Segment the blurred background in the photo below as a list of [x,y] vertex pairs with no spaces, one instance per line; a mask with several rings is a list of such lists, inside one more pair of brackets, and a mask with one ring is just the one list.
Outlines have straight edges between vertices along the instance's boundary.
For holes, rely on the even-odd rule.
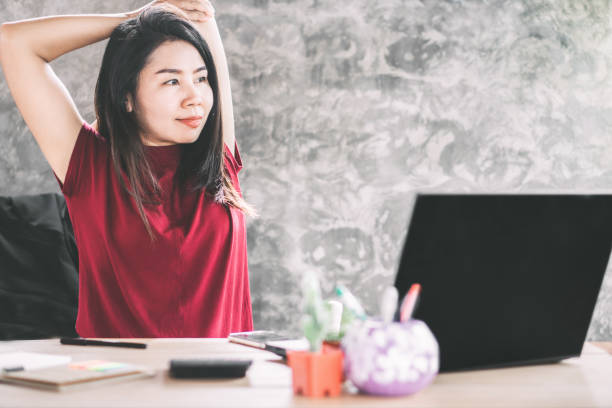
[[[393,283],[416,191],[473,192],[610,192],[612,183],[612,48],[610,0],[427,0],[223,0],[214,3],[230,66],[238,141],[245,164],[240,180],[245,198],[259,210],[260,218],[248,221],[249,264],[255,325],[259,329],[298,329],[301,275],[311,269],[321,274],[324,296],[331,296],[335,283],[343,283],[353,290],[371,314],[377,312],[377,300],[384,287]],[[5,81],[0,82],[0,196],[60,192],[57,183],[12,100]],[[68,88],[85,120],[93,122],[93,92],[106,41],[61,57],[51,65]],[[77,0],[0,0],[0,22],[56,14],[124,12],[142,6],[145,2],[112,0],[101,2]],[[612,274],[608,270],[588,334],[589,340],[612,340]]]

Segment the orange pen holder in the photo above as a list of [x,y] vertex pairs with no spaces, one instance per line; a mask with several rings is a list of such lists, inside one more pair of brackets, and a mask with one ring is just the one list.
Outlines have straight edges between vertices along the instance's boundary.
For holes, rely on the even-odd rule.
[[331,347],[325,344],[319,352],[301,351],[287,351],[288,364],[292,370],[293,386],[294,394],[312,397],[331,397],[340,395],[343,372],[343,352],[336,347]]

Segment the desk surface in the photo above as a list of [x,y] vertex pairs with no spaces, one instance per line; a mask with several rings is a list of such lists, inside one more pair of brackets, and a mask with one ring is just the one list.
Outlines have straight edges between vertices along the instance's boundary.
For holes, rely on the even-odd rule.
[[[102,384],[94,388],[56,392],[40,390],[0,383],[0,407],[19,407],[99,407],[221,406],[226,407],[280,407],[303,406],[419,407],[462,406],[478,407],[515,406],[579,407],[592,406],[612,406],[612,356],[605,349],[612,350],[612,343],[586,343],[580,358],[574,358],[555,364],[440,374],[429,387],[412,396],[397,398],[386,398],[352,394],[348,389],[341,397],[316,400],[293,396],[291,386],[291,372],[274,354],[230,343],[223,339],[145,339],[149,346],[144,350],[103,347],[61,346],[58,339],[14,341],[0,342],[0,352],[25,351],[72,355],[74,361],[93,359],[104,359],[141,364],[156,369],[156,377],[149,379],[140,379],[114,384]],[[188,357],[250,358],[254,360],[246,378],[234,380],[176,380],[168,377],[167,372],[169,359]]]

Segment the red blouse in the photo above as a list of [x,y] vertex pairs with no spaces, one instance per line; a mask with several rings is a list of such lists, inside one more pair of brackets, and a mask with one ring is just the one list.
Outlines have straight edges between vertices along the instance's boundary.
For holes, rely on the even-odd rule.
[[[76,329],[79,335],[85,337],[225,337],[231,332],[253,330],[248,276],[245,217],[240,210],[214,203],[201,192],[194,193],[177,188],[173,180],[180,153],[180,145],[145,148],[164,193],[161,204],[145,206],[145,211],[157,240],[151,242],[132,198],[125,194],[113,169],[109,144],[89,125],[83,124],[72,153],[64,183],[60,183],[72,221],[79,254],[79,299]],[[234,156],[226,146],[224,162],[236,189],[240,191],[238,176],[242,162],[236,145]]]

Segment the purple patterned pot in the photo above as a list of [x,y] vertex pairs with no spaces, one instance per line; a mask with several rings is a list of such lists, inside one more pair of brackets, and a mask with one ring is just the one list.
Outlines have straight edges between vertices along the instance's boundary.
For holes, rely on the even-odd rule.
[[439,366],[439,347],[437,341],[428,327],[423,321],[412,319],[407,322],[384,323],[380,321],[370,320],[352,325],[347,332],[342,341],[342,348],[345,353],[344,374],[360,391],[371,394],[392,396],[412,394],[422,389],[432,382],[438,372]]

